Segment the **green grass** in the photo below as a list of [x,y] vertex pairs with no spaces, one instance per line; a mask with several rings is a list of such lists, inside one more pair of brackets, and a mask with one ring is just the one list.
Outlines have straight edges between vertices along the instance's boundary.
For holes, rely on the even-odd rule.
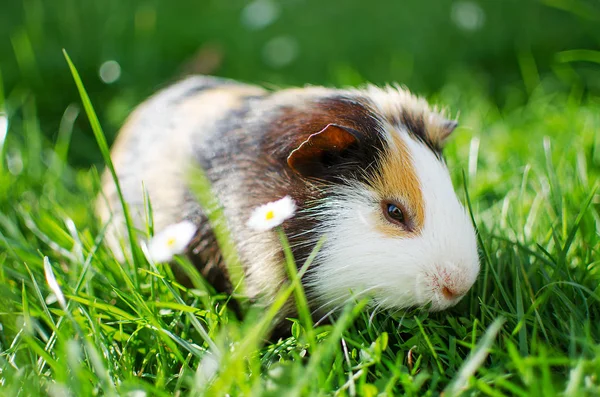
[[[293,319],[292,336],[280,341],[263,341],[278,306],[292,295],[303,307],[303,295],[296,282],[284,289],[273,308],[250,307],[243,322],[224,308],[229,297],[216,294],[196,276],[196,287],[188,290],[175,282],[169,266],[150,264],[140,254],[121,266],[102,244],[104,230],[93,215],[91,204],[98,191],[98,170],[72,169],[65,161],[77,108],[65,113],[54,146],[40,129],[35,102],[17,91],[1,93],[11,124],[0,162],[0,389],[3,395],[126,395],[137,390],[158,396],[176,393],[218,395],[439,395],[471,394],[496,395],[599,395],[600,389],[600,195],[597,190],[600,167],[600,100],[552,93],[540,83],[523,106],[497,107],[473,85],[464,82],[461,91],[449,85],[434,100],[461,111],[461,126],[445,152],[460,196],[469,204],[479,232],[482,272],[471,292],[457,307],[442,313],[413,312],[372,314],[363,301],[345,308],[334,324],[313,326],[310,318]],[[51,267],[67,303],[63,305],[49,287],[44,268]],[[95,136],[106,155],[101,127],[92,116]],[[84,99],[85,110],[92,114],[91,105]]]

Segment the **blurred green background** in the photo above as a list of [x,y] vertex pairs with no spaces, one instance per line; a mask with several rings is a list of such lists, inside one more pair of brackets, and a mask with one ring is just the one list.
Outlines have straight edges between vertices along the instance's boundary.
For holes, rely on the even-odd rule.
[[[77,113],[79,98],[61,50],[66,49],[80,72],[109,139],[113,139],[121,123],[134,106],[157,89],[188,73],[206,73],[276,86],[312,84],[355,85],[368,81],[375,83],[398,82],[418,93],[435,99],[435,93],[445,90],[444,100],[452,99],[452,112],[458,112],[473,92],[482,93],[501,109],[521,107],[538,89],[547,94],[561,91],[579,99],[600,93],[600,2],[556,0],[421,1],[361,0],[331,1],[299,0],[212,1],[166,0],[125,1],[121,0],[3,0],[0,15],[0,70],[7,112],[13,126],[22,122],[21,112],[36,112],[43,132],[50,142],[56,140],[60,124],[70,123]],[[100,157],[86,118],[80,113],[76,120],[69,152],[70,162],[77,167],[100,163]]]

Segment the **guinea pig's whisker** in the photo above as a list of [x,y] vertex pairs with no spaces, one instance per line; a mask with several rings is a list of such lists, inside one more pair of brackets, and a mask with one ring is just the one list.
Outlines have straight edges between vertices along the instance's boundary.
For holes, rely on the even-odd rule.
[[[389,303],[391,299],[388,297],[386,297],[377,304],[374,309],[370,316],[369,325],[372,325],[372,322],[375,316],[384,311],[388,306],[389,308]],[[386,319],[389,318],[389,313],[386,317]]]
[[382,305],[383,305],[385,300],[376,305],[375,307],[370,313],[368,325],[371,326],[373,325],[373,320],[376,315],[381,309]]
[[[397,332],[400,333],[401,331],[402,323],[405,318],[406,318],[407,313],[405,310],[402,314],[402,315],[398,321],[398,325],[396,328]],[[388,316],[392,317],[395,314],[399,312],[399,310],[397,310],[395,311]]]
[[380,285],[375,285],[357,293],[355,293],[348,297],[337,297],[328,301],[317,308],[310,313],[313,315],[315,314],[325,307],[330,306],[337,301],[342,300],[342,302],[336,305],[318,320],[314,325],[317,325],[331,315],[336,312],[350,302],[359,298],[380,287]]
[[[319,325],[322,321],[326,320],[329,317],[337,312],[347,304],[358,297],[358,295],[355,295],[351,297],[346,299],[341,303],[335,306],[321,317],[318,321],[315,322],[315,326]],[[326,304],[321,306],[321,308],[330,304],[334,301],[339,299],[335,299]],[[315,310],[315,312],[317,311],[319,310]]]
[[384,319],[383,320],[384,323],[388,323],[386,322],[391,319],[395,313],[399,312],[399,310],[394,310],[392,311],[388,311]]
[[331,310],[324,315],[318,320],[316,321],[314,325],[317,326],[318,326],[325,320],[330,316],[336,312],[337,308]]
[[315,242],[311,241],[303,241],[301,240],[290,244],[290,248],[309,247],[310,247],[314,246]]
[[[340,300],[343,299],[347,300],[348,298],[341,297],[337,297],[324,303],[318,307],[314,309],[311,313],[311,315],[313,315],[319,312],[324,308],[330,306],[335,302]],[[334,311],[336,310],[341,306],[337,305],[331,310]]]
[[342,304],[335,305],[322,317],[316,322],[318,323],[325,319],[345,305],[349,300],[348,298],[337,297],[323,304],[311,312],[311,316],[321,311],[322,308],[328,307],[333,305],[333,303],[342,299],[344,299],[343,300]]

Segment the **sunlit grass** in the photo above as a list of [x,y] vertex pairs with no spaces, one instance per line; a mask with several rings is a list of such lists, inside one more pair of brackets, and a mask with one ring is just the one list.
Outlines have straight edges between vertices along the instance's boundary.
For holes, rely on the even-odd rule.
[[[94,217],[90,205],[98,191],[98,171],[71,169],[64,161],[72,124],[65,120],[55,147],[44,139],[39,127],[35,103],[6,94],[9,129],[0,169],[0,378],[5,395],[94,395],[122,395],[138,390],[153,395],[171,395],[177,391],[213,395],[378,395],[416,395],[469,392],[493,395],[575,395],[600,393],[600,258],[598,177],[600,169],[600,105],[592,100],[581,102],[565,96],[534,93],[525,106],[509,110],[496,107],[476,91],[458,101],[442,91],[439,100],[461,110],[461,126],[446,151],[459,194],[470,204],[481,242],[482,273],[467,298],[449,312],[430,314],[424,311],[372,315],[362,302],[346,307],[332,325],[313,326],[295,275],[270,308],[245,306],[246,316],[241,322],[226,308],[229,297],[217,294],[180,258],[196,288],[187,289],[176,282],[169,266],[151,264],[140,253],[122,266],[102,244],[104,230]],[[291,335],[283,340],[265,341],[279,308],[292,296],[300,306],[300,319],[292,319]],[[90,102],[79,83],[85,109],[107,162],[108,148]],[[199,200],[211,206],[206,184],[195,187]],[[220,231],[220,243],[230,250],[226,229]],[[228,253],[233,267],[238,262],[234,252]],[[288,254],[287,269],[295,269]],[[299,277],[309,263],[300,266]]]

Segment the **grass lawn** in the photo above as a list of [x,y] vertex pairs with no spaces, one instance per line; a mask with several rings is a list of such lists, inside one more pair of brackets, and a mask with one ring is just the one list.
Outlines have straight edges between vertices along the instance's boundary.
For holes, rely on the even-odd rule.
[[[431,99],[460,113],[461,125],[445,151],[462,202],[469,203],[478,230],[483,271],[469,294],[456,308],[436,314],[421,310],[399,313],[372,313],[362,302],[346,307],[332,325],[313,326],[308,318],[295,319],[290,338],[264,343],[263,338],[273,317],[272,309],[251,308],[241,323],[225,307],[228,297],[216,295],[198,278],[194,290],[178,286],[166,264],[156,266],[139,259],[121,266],[103,245],[103,230],[94,216],[92,203],[98,190],[98,169],[72,169],[66,161],[74,119],[87,117],[83,107],[68,107],[59,127],[56,142],[51,145],[40,130],[35,102],[16,92],[0,92],[0,98],[6,98],[9,126],[5,143],[0,140],[0,392],[5,396],[51,395],[55,396],[118,395],[274,395],[458,395],[600,395],[600,194],[597,190],[600,167],[600,100],[581,96],[576,89],[569,95],[556,94],[540,84],[524,105],[498,107],[472,83],[470,91],[449,85]],[[54,276],[65,299],[49,287]]]

